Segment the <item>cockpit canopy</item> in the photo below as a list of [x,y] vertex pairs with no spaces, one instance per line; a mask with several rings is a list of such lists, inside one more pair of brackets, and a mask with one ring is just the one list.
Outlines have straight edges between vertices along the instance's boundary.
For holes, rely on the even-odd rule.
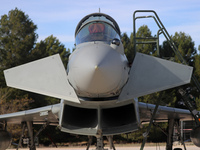
[[76,29],[75,35],[76,39],[75,38],[76,45],[80,44],[81,43],[95,41],[101,41],[105,42],[109,44],[111,43],[113,39],[120,39],[120,31],[118,26],[116,22],[110,16],[100,13],[94,13],[96,14],[91,14],[82,19],[79,23]]
[[79,31],[76,37],[76,41],[75,39],[77,45],[84,42],[99,41],[103,41],[109,43],[115,38],[120,39],[119,35],[117,33],[112,26],[104,22],[95,22],[97,21],[86,24],[80,31]]

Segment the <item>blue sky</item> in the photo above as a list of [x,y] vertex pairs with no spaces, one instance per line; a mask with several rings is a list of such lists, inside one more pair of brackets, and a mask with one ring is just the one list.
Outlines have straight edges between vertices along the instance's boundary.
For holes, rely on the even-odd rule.
[[[6,0],[2,0],[0,4],[0,16],[7,14],[12,9],[16,7],[21,10],[25,12],[29,17],[37,26],[38,28],[36,32],[39,36],[38,41],[43,40],[48,36],[53,35],[59,39],[61,43],[65,45],[66,48],[72,49],[74,46],[74,33],[76,26],[81,19],[88,14],[98,12],[100,7],[102,13],[106,13],[115,19],[118,23],[122,33],[125,32],[129,35],[133,30],[133,23],[132,18],[134,10],[145,10],[143,9],[151,10],[155,10],[171,36],[177,31],[178,32],[182,31],[191,36],[194,42],[197,49],[200,44],[200,0],[150,0],[141,0],[143,1],[135,0],[69,0]],[[154,36],[158,29],[152,19],[148,19],[146,20],[141,20],[137,21],[137,28],[144,24],[148,25]],[[161,36],[161,42],[165,38]]]

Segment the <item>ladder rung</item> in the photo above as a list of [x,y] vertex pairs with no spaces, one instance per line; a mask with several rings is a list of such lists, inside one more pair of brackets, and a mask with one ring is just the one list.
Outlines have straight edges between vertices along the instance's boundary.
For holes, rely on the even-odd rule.
[[153,39],[157,40],[159,38],[155,37],[136,37],[136,39]]
[[136,42],[136,44],[147,44],[158,43],[155,41],[145,41],[141,42]]

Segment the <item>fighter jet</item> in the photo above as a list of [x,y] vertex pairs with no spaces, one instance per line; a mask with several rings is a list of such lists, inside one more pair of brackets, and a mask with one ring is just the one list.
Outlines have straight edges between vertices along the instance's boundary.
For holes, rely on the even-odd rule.
[[[110,138],[114,135],[124,133],[132,132],[138,130],[143,122],[149,122],[151,118],[151,112],[155,109],[155,105],[138,102],[137,97],[143,96],[149,94],[190,83],[193,68],[189,66],[136,52],[131,68],[124,52],[123,45],[120,36],[121,32],[117,22],[111,16],[101,13],[93,13],[84,17],[78,24],[75,31],[75,49],[70,55],[67,68],[65,69],[59,54],[54,55],[19,66],[5,70],[4,73],[7,86],[19,89],[49,96],[61,99],[59,104],[8,114],[0,115],[0,120],[5,126],[8,124],[23,124],[23,127],[27,126],[31,143],[30,144],[30,150],[35,149],[32,127],[33,124],[54,125],[58,126],[62,132],[66,132],[76,134],[93,136],[97,137],[97,149],[100,150],[104,149],[102,136],[106,136]],[[188,110],[160,106],[153,120],[166,121],[170,119],[192,120],[192,116]],[[4,138],[0,140],[1,149],[6,149],[11,142],[9,134],[3,130],[0,134],[4,134]]]

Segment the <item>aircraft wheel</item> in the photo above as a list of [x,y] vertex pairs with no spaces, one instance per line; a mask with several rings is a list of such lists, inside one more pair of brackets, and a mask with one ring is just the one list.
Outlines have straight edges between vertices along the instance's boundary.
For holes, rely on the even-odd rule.
[[174,150],[182,150],[182,148],[174,148]]

